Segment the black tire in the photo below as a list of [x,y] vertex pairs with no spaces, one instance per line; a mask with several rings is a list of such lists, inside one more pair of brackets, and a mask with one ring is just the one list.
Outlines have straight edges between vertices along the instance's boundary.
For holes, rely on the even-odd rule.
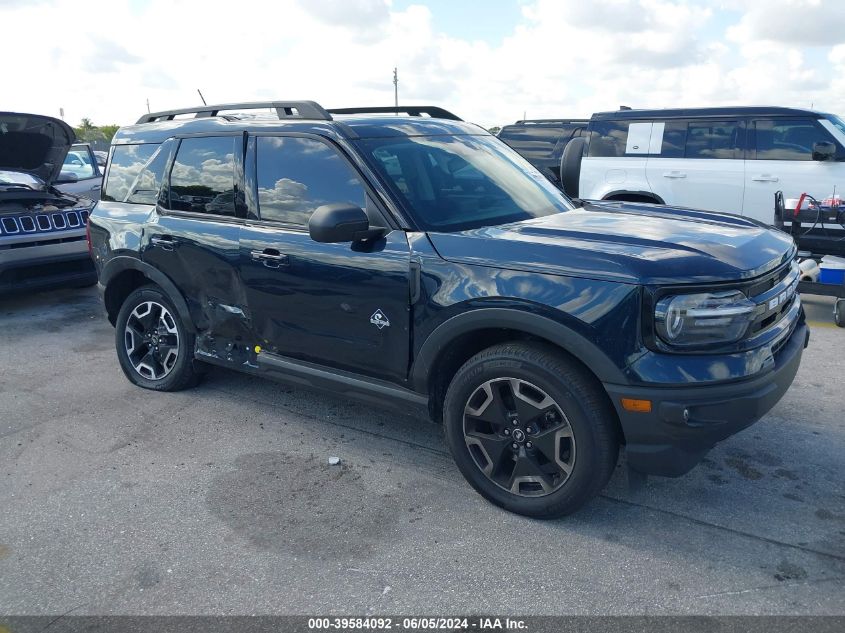
[[[615,470],[619,449],[616,414],[597,380],[565,355],[540,344],[528,343],[505,343],[487,349],[474,356],[459,369],[449,386],[444,404],[444,431],[447,444],[459,469],[471,485],[488,500],[509,511],[535,518],[554,518],[572,513],[600,492]],[[488,423],[480,417],[494,419],[505,411],[502,426],[479,429]],[[506,436],[514,440],[519,429],[520,443],[514,441],[500,449],[498,443]],[[506,405],[508,389],[513,394],[520,390],[512,408]],[[550,410],[536,418],[524,413],[527,404],[529,410]],[[497,389],[504,395],[496,407],[492,393]],[[533,420],[550,421],[547,429],[539,429]],[[539,470],[536,477],[524,477],[533,468]],[[552,455],[556,464],[545,458]],[[475,416],[466,411],[482,412]],[[501,459],[492,459],[498,453]]]
[[837,299],[834,305],[834,318],[835,324],[839,327],[845,328],[845,299]]
[[562,186],[565,193],[572,198],[577,198],[579,195],[579,190],[581,163],[586,147],[586,138],[582,137],[577,137],[572,139],[567,143],[561,156],[560,169],[560,177]]
[[[197,385],[200,373],[196,370],[193,356],[195,337],[186,328],[177,310],[169,299],[157,286],[147,285],[133,291],[122,304],[116,320],[115,331],[115,340],[117,355],[121,368],[129,380],[140,387],[160,391],[178,391]],[[138,313],[142,313],[145,322],[138,318]],[[145,332],[152,332],[151,338],[146,336]],[[143,324],[149,321],[149,327]]]

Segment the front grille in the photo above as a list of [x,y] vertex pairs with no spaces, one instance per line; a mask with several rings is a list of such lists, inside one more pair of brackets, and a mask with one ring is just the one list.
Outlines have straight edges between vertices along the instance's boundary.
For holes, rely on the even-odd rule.
[[753,283],[746,291],[748,298],[758,305],[756,316],[747,333],[748,338],[754,337],[777,325],[787,314],[797,298],[797,289],[800,273],[796,263],[785,266],[759,281]]
[[85,224],[89,213],[89,209],[76,209],[66,211],[52,212],[48,214],[44,213],[0,217],[0,236],[15,235],[22,233],[33,233],[38,234],[82,228]]

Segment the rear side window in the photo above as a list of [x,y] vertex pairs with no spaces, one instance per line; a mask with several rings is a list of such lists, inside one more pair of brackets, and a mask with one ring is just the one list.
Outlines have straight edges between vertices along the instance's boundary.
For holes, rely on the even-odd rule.
[[549,125],[540,124],[508,126],[502,129],[498,136],[503,141],[530,161],[534,159],[560,158],[565,144],[574,137],[580,136],[586,124],[582,123],[569,124]]
[[596,121],[591,124],[588,157],[620,157],[625,156],[626,152],[629,122],[625,121]]
[[733,159],[742,157],[739,140],[741,127],[737,121],[694,121],[689,123],[687,131],[685,150],[685,158],[714,159]]
[[179,146],[170,176],[169,199],[169,209],[226,216],[235,216],[234,183],[234,161],[236,136],[226,137],[200,137],[183,139]]
[[333,203],[348,203],[366,208],[366,195],[364,186],[357,174],[344,157],[326,143],[314,139],[297,137],[258,137],[256,148],[257,193],[260,219],[283,223],[301,227],[306,225],[314,211],[320,206]]
[[687,133],[687,121],[669,120],[665,122],[660,152],[660,157],[675,158],[680,158],[684,157]]
[[108,175],[104,185],[101,198],[107,201],[125,202],[133,184],[149,160],[160,146],[157,144],[135,144],[131,145],[117,145],[113,147],[111,162],[108,171]]
[[811,119],[775,119],[773,120],[757,120],[752,123],[750,143],[750,158],[760,160],[777,160],[808,161],[812,160],[812,148],[815,143],[824,141],[831,142],[830,135]]

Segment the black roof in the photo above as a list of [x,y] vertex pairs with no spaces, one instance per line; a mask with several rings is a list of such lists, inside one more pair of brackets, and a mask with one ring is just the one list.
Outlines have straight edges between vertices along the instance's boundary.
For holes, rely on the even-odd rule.
[[[173,136],[205,134],[224,134],[261,131],[266,132],[289,132],[312,133],[339,139],[442,135],[489,135],[487,131],[477,125],[465,122],[446,110],[431,106],[368,107],[326,110],[313,101],[277,101],[271,102],[212,105],[153,113],[142,116],[136,124],[120,128],[114,137],[112,144],[159,143]],[[277,114],[225,114],[221,111],[252,110],[265,107],[274,110]],[[187,118],[176,118],[190,113],[195,116]]]
[[523,120],[519,120],[512,124],[507,125],[502,127],[539,125],[545,125],[552,126],[556,125],[585,124],[590,120],[582,117],[581,119],[543,119]]
[[622,120],[652,118],[668,119],[673,118],[757,116],[805,116],[810,115],[817,118],[825,117],[825,114],[814,110],[773,106],[724,106],[718,107],[667,109],[629,109],[596,113],[592,115],[591,120]]

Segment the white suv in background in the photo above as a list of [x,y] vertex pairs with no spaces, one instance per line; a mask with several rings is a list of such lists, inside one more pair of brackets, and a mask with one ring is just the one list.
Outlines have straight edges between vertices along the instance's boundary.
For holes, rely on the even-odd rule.
[[774,193],[779,190],[789,199],[806,192],[820,199],[845,190],[845,122],[837,116],[808,110],[778,107],[724,107],[668,110],[625,110],[593,114],[585,138],[575,138],[566,145],[561,162],[561,178],[564,188],[569,195],[586,199],[624,200],[681,206],[740,214],[771,224],[774,213]]

